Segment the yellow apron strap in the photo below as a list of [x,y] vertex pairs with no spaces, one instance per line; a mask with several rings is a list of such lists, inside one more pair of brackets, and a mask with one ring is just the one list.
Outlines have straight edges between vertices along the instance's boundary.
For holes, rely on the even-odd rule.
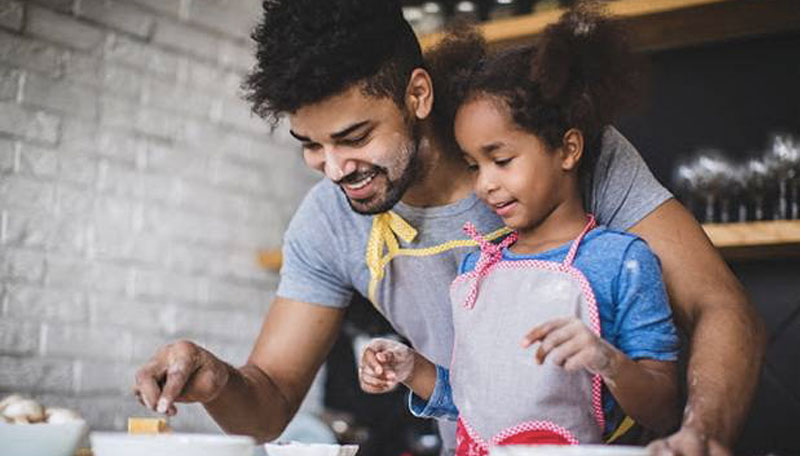
[[627,415],[625,417],[617,428],[610,437],[605,440],[605,443],[608,444],[612,443],[621,437],[631,429],[635,425],[635,421]]
[[412,227],[409,223],[393,211],[388,211],[387,213],[381,214],[382,223],[387,223],[395,235],[401,238],[404,242],[409,243],[415,239],[418,233],[416,229]]
[[389,211],[374,216],[371,232],[368,240],[365,260],[370,273],[370,281],[368,293],[368,298],[379,311],[376,294],[377,285],[384,275],[383,263],[384,258],[394,256],[399,249],[397,237],[407,243],[413,241],[417,235],[417,230],[393,211]]

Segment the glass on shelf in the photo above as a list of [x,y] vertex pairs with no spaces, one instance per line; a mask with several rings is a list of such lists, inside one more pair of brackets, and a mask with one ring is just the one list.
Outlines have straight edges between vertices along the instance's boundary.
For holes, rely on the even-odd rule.
[[492,7],[489,13],[489,19],[492,20],[505,18],[513,16],[517,7],[517,0],[492,0]]
[[730,196],[734,206],[731,209],[735,215],[732,220],[741,223],[749,220],[748,212],[747,181],[748,169],[746,164],[737,164],[732,167],[732,173],[730,187]]
[[725,159],[720,151],[711,149],[700,150],[691,161],[678,167],[676,175],[676,185],[690,195],[690,202],[699,201],[703,204],[702,217],[704,223],[725,222],[730,221],[730,191],[736,184],[737,175],[734,167],[729,161]]
[[778,196],[775,219],[798,219],[798,203],[797,199],[798,193],[798,179],[800,172],[800,141],[788,134],[774,134],[772,137],[771,146],[767,151],[765,159],[769,164],[770,170],[778,186]]
[[769,170],[768,166],[763,160],[757,159],[751,159],[746,164],[744,168],[744,185],[745,193],[753,209],[753,215],[752,219],[756,221],[762,221],[765,217],[765,201],[769,192]]
[[675,170],[673,180],[678,197],[688,209],[691,212],[697,216],[698,214],[696,205],[698,197],[695,184],[696,180],[694,167],[690,163],[685,163],[679,165]]
[[742,163],[734,163],[725,158],[720,151],[711,149],[701,150],[688,159],[678,164],[673,177],[676,193],[692,212],[703,222],[758,221],[769,219],[800,219],[800,136],[785,134],[773,134],[770,138],[770,144],[766,151],[751,155],[750,159]]
[[479,10],[478,5],[476,1],[467,0],[463,0],[457,2],[455,6],[454,13],[454,17],[460,20],[477,21],[479,18]]

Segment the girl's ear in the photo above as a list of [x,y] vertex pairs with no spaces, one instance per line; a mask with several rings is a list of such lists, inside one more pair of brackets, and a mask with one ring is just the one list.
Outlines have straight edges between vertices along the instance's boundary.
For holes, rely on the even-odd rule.
[[421,68],[416,68],[410,76],[406,91],[406,103],[412,114],[417,118],[421,120],[427,118],[430,114],[432,110],[434,97],[434,92],[432,80],[427,71]]
[[577,169],[579,163],[582,157],[584,146],[584,139],[581,131],[574,128],[572,128],[565,133],[562,139],[562,145],[561,149],[562,159],[562,169],[565,171],[571,171]]

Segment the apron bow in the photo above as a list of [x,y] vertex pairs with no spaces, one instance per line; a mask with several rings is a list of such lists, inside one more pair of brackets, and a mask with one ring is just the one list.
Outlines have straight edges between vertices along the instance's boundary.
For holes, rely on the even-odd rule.
[[502,260],[502,250],[514,243],[518,238],[517,232],[513,232],[506,237],[498,244],[493,243],[480,234],[472,223],[468,222],[464,225],[463,230],[478,243],[481,253],[474,270],[474,280],[471,285],[469,293],[463,304],[465,308],[469,309],[473,308],[477,299],[480,282],[492,266]]

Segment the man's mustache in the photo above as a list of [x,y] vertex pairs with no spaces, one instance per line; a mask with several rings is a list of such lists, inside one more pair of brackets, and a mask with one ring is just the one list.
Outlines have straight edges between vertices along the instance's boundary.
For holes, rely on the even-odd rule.
[[355,183],[360,181],[367,177],[373,176],[382,173],[386,174],[386,170],[383,168],[378,166],[374,166],[368,170],[362,171],[356,171],[347,175],[341,179],[335,182],[338,185],[342,185]]

